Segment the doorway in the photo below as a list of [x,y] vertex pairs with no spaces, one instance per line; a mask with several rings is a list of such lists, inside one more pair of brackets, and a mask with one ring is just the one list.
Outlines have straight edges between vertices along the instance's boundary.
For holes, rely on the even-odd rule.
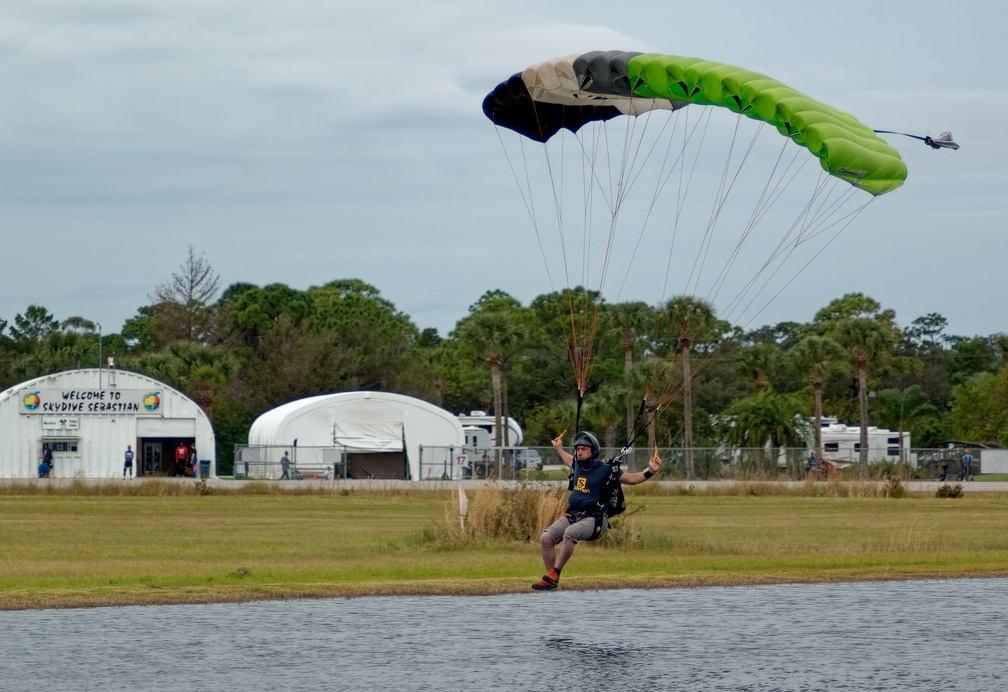
[[184,463],[180,464],[175,461],[175,450],[180,444],[191,450],[195,443],[195,438],[157,438],[145,437],[140,440],[141,459],[138,470],[138,475],[166,476],[175,476],[186,475]]

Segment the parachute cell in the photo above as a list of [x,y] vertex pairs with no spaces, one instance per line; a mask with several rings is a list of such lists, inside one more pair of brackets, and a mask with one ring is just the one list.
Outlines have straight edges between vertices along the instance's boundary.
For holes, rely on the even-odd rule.
[[900,187],[908,172],[898,153],[868,127],[849,114],[811,98],[767,76],[730,65],[685,57],[629,52],[609,51],[567,56],[534,65],[502,82],[483,101],[483,111],[492,122],[544,143],[564,128],[574,133],[587,123],[658,110],[674,110],[690,104],[722,107],[774,126],[779,132],[810,151],[828,173],[876,196]]

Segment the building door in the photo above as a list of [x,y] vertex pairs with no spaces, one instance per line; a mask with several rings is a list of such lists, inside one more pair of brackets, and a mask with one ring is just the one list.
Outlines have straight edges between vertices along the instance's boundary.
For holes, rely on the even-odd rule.
[[44,438],[42,443],[50,448],[52,455],[52,462],[51,477],[72,478],[85,473],[80,448],[80,439],[72,439]]
[[162,443],[158,440],[144,440],[142,448],[140,465],[138,469],[138,475],[165,475],[162,465]]

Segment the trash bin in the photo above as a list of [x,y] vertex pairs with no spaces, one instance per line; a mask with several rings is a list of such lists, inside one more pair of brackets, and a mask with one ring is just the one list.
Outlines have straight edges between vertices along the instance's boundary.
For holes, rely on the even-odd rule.
[[242,462],[238,461],[240,462],[236,462],[233,471],[233,477],[236,479],[244,479],[248,477],[248,462]]
[[199,461],[199,473],[201,478],[209,478],[210,472],[210,460],[204,460]]

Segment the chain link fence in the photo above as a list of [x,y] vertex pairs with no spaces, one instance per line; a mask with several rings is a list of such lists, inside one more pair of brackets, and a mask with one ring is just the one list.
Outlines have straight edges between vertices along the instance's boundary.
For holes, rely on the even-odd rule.
[[[732,479],[803,480],[811,475],[822,478],[858,474],[859,457],[856,452],[845,454],[828,454],[817,460],[807,448],[780,448],[775,451],[768,448],[661,448],[657,451],[663,462],[660,477],[671,480],[692,478],[703,480]],[[522,480],[564,470],[562,462],[552,447],[444,447],[428,446],[419,448],[419,480],[456,480],[479,479]],[[237,445],[234,457],[234,479],[279,480],[355,478],[354,466],[346,447],[300,447],[257,445]],[[868,460],[874,474],[902,473],[907,478],[925,480],[963,479],[963,447],[911,449],[903,463],[892,457]],[[643,470],[654,450],[634,447],[622,459],[623,470],[633,472]],[[983,450],[973,448],[972,475],[981,474],[983,466]],[[599,455],[606,460],[614,459],[623,450],[603,447]],[[283,459],[286,453],[289,460],[285,477]],[[688,470],[692,459],[692,474]]]
[[234,455],[233,478],[238,479],[271,480],[289,479],[294,480],[323,478],[327,479],[348,478],[348,455],[345,447],[305,447],[265,445],[236,445]]

